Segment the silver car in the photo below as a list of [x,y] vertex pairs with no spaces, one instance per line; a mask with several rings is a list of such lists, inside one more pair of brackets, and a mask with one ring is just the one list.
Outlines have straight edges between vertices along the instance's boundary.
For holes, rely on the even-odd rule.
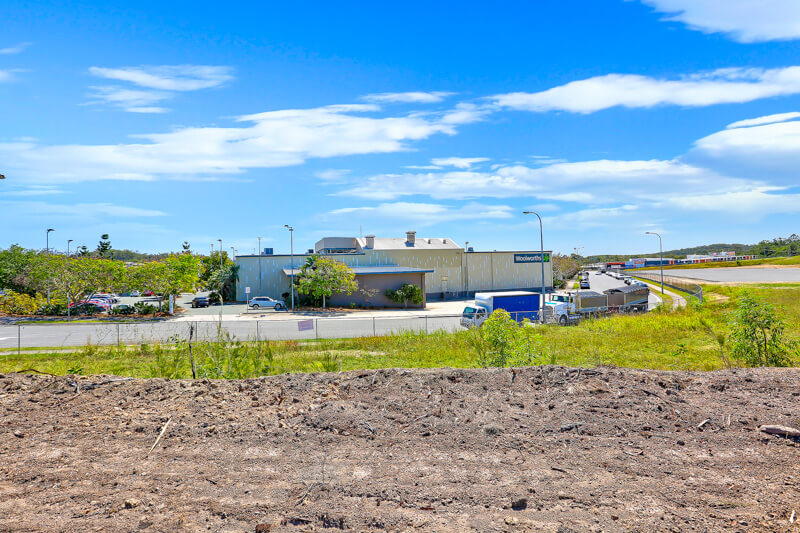
[[275,300],[269,297],[261,296],[263,297],[254,297],[248,301],[248,307],[252,309],[257,310],[261,308],[273,308],[277,311],[287,308],[284,302],[280,300]]

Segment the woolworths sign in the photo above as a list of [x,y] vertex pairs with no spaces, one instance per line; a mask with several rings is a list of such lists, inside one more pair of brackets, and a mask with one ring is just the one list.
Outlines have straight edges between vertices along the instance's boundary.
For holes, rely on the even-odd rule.
[[514,254],[514,263],[542,263],[542,255],[544,258],[544,262],[550,262],[550,253],[522,253],[518,254]]

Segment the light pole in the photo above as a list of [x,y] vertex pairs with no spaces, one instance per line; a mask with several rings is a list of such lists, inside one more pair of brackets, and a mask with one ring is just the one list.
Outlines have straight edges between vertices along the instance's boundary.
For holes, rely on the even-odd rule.
[[234,247],[232,246],[230,247],[232,254],[233,254],[232,259],[235,259],[236,257],[236,252]]
[[259,281],[259,290],[258,294],[262,296],[262,281],[261,260],[262,252],[261,243],[262,237],[258,237],[258,259]]
[[67,242],[67,254],[68,258],[70,254],[70,243],[75,241],[73,239],[69,239]]
[[222,239],[220,238],[221,239],[217,239],[219,243],[220,257],[220,267],[222,270],[223,266],[223,250]]
[[50,228],[46,230],[46,252],[49,253],[49,233],[55,231],[54,229]]
[[664,286],[663,263],[663,252],[662,239],[659,233],[647,231],[646,234],[654,235],[658,236],[659,241],[660,255],[660,268],[661,286],[661,290],[662,296],[664,293]]
[[469,271],[468,268],[469,241],[465,241],[465,277],[464,275],[465,281],[465,296],[468,296],[469,287],[468,278]]
[[293,234],[294,228],[288,225],[284,226],[289,230],[290,234],[290,282],[291,306],[293,312],[295,305],[294,300],[294,268],[293,245]]
[[539,214],[535,212],[531,211],[524,211],[523,214],[532,214],[536,215],[539,220],[540,226],[540,247],[541,253],[540,257],[541,265],[542,289],[542,303],[539,314],[540,316],[540,321],[544,324],[544,316],[545,290],[545,275],[544,262],[543,233],[543,225],[542,220]]

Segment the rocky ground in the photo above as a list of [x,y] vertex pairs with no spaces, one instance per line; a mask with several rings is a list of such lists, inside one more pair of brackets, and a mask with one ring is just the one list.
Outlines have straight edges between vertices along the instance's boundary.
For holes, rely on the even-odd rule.
[[587,370],[552,367],[520,369],[466,370],[390,370],[282,376],[243,381],[120,380],[109,376],[76,377],[0,374],[0,531],[290,531],[345,530],[512,531],[800,531],[800,442],[758,432],[760,424],[800,425],[800,369],[733,370],[711,373],[675,373],[606,368]]

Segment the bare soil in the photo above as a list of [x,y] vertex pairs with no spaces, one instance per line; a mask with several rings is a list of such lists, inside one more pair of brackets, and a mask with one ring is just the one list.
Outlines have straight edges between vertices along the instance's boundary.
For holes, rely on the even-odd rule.
[[[800,425],[800,369],[740,369],[709,373],[639,371],[609,367],[588,370],[553,367],[519,369],[459,370],[389,370],[287,375],[243,381],[116,380],[111,378],[0,374],[0,531],[315,531],[324,530],[531,531],[800,531],[800,442],[758,432],[759,424]],[[168,422],[159,444],[147,454]]]

